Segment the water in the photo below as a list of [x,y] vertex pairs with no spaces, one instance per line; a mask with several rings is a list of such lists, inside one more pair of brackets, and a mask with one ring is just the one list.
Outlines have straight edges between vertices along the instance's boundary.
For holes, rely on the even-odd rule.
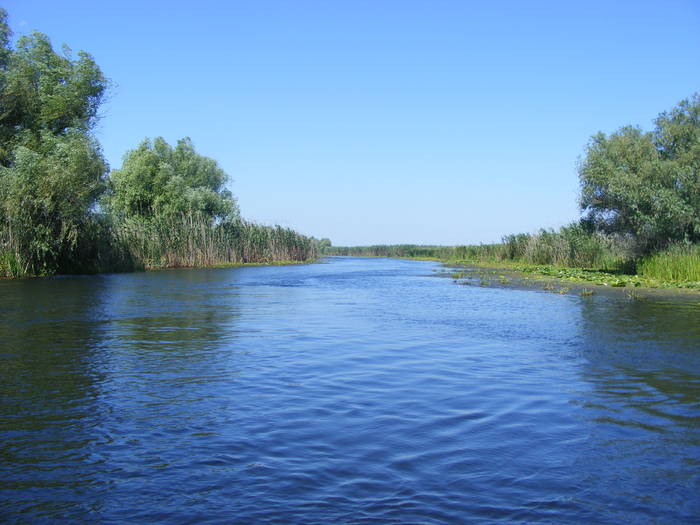
[[700,517],[700,305],[699,301],[632,301],[625,297],[592,297],[462,286],[436,276],[437,263],[378,259],[332,258],[322,265],[174,271],[0,282],[0,520],[10,523],[461,523],[692,523]]

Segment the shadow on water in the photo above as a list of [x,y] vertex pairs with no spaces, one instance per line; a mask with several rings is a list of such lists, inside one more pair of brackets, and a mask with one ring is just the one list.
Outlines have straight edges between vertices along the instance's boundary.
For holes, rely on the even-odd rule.
[[[133,454],[139,451],[139,442],[170,429],[154,428],[153,421],[171,411],[176,422],[179,407],[200,403],[203,394],[196,384],[212,383],[221,374],[230,378],[236,363],[229,360],[235,346],[238,299],[233,273],[192,271],[27,280],[0,283],[0,484],[0,511],[8,520],[14,515],[21,521],[62,516],[64,520],[78,522],[95,520],[110,506],[122,478],[135,476],[134,464],[158,463],[154,458],[134,462]],[[188,414],[207,414],[189,408]]]
[[343,258],[308,267],[187,270],[0,283],[0,515],[5,522],[132,522],[437,523],[476,521],[492,523],[618,523],[691,522],[699,513],[700,326],[697,305],[453,286],[448,280],[430,278],[434,263]]
[[584,359],[581,374],[584,384],[590,385],[590,392],[580,392],[578,399],[587,433],[585,451],[578,459],[576,468],[584,474],[582,497],[590,508],[598,509],[603,514],[623,520],[632,511],[664,521],[664,509],[674,508],[677,516],[691,521],[700,514],[700,499],[690,496],[700,489],[700,352],[700,305],[682,301],[631,301],[609,298],[581,298],[581,355]]
[[100,459],[90,455],[90,448],[105,438],[98,430],[105,410],[100,401],[100,383],[104,380],[101,333],[95,315],[100,310],[106,289],[105,279],[68,279],[34,280],[0,283],[2,301],[0,320],[0,432],[2,436],[0,443],[0,476],[4,497],[15,501],[13,508],[17,511],[17,502],[21,502],[20,513],[26,513],[25,520],[65,512],[77,518],[92,509],[82,507],[85,498],[75,495],[83,490],[91,491],[95,483],[90,470],[99,466]]

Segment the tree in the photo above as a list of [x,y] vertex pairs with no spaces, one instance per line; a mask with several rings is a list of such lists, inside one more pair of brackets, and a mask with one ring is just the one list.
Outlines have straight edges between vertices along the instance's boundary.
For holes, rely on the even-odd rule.
[[12,251],[22,274],[49,274],[66,268],[78,243],[79,235],[91,218],[90,211],[104,189],[104,181],[102,175],[105,171],[105,165],[98,147],[91,137],[76,130],[70,130],[65,134],[55,135],[43,130],[35,147],[17,146],[13,152],[13,164],[11,168],[0,168],[0,201],[5,219],[5,235],[7,244]]
[[214,160],[197,154],[189,137],[179,140],[176,147],[172,147],[160,136],[153,141],[146,139],[135,149],[127,152],[121,169],[112,171],[110,179],[111,189],[106,200],[106,207],[119,217],[148,219],[158,216],[169,216],[191,213],[198,214],[216,221],[228,220],[238,217],[238,210],[234,197],[224,187],[228,177]]
[[700,96],[696,94],[670,111],[659,116],[654,131],[646,133],[635,127],[624,127],[609,136],[602,133],[593,136],[587,148],[585,157],[578,167],[581,186],[580,206],[584,214],[584,221],[595,229],[634,236],[644,251],[662,247],[672,242],[686,240],[696,242],[700,240],[700,108]]
[[54,134],[61,134],[72,128],[87,132],[94,127],[98,110],[108,86],[108,82],[90,55],[81,51],[76,61],[71,58],[69,49],[64,46],[64,55],[55,53],[47,36],[36,32],[31,35],[20,38],[14,51],[9,48],[9,29],[6,24],[6,13],[0,10],[0,38],[4,55],[0,55],[1,86],[0,97],[0,146],[3,150],[0,154],[0,163],[7,166],[12,160],[10,152],[18,143],[38,139],[41,131],[48,131]]
[[319,252],[323,254],[329,252],[332,246],[332,243],[330,239],[326,238],[323,238],[317,241],[317,248]]
[[696,240],[700,234],[700,93],[681,102],[669,112],[662,113],[656,121],[656,128],[654,132],[654,142],[659,152],[660,157],[666,162],[669,171],[677,190],[684,202],[688,203],[694,214],[693,219],[689,226],[688,235]]
[[14,265],[24,273],[53,273],[59,270],[75,249],[80,229],[90,218],[95,205],[105,186],[106,165],[98,144],[91,134],[108,82],[90,55],[81,51],[77,60],[72,59],[66,47],[62,55],[55,53],[47,36],[39,33],[20,38],[15,49],[10,46],[11,32],[7,24],[7,13],[0,8],[0,257],[12,259]]

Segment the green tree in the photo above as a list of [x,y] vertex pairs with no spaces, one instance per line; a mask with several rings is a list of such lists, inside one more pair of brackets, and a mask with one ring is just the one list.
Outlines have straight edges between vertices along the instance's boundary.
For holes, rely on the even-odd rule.
[[578,167],[581,186],[580,205],[584,213],[584,221],[596,229],[635,236],[643,250],[647,251],[662,247],[674,241],[700,241],[700,106],[700,97],[696,94],[656,120],[655,131],[646,133],[635,127],[624,127],[609,136],[602,133],[593,136],[587,148],[585,157]]
[[0,146],[0,164],[7,165],[12,162],[11,148],[21,143],[39,139],[41,131],[48,131],[54,134],[61,134],[72,128],[87,132],[94,127],[98,110],[108,86],[108,82],[91,56],[83,51],[79,52],[77,60],[72,59],[68,48],[64,46],[63,56],[55,52],[48,37],[37,32],[19,39],[16,50],[9,48],[10,31],[6,22],[6,12],[0,9],[0,42],[2,49],[0,56]]
[[77,245],[80,233],[91,219],[90,210],[104,189],[104,179],[105,165],[97,146],[91,137],[76,130],[70,130],[64,134],[56,135],[43,131],[34,147],[17,146],[13,152],[13,163],[11,167],[0,167],[0,200],[5,221],[5,240],[22,274],[47,274],[62,270],[71,270],[67,266]]
[[697,241],[700,234],[700,93],[693,96],[681,102],[669,112],[664,112],[657,118],[654,134],[654,141],[660,156],[666,163],[669,176],[683,202],[687,203],[693,215],[686,226],[688,236]]
[[4,9],[0,8],[0,67],[4,72],[11,53],[10,48],[11,31],[9,28],[7,21],[7,13]]
[[13,265],[21,273],[51,273],[64,269],[76,246],[80,229],[89,221],[98,198],[105,186],[106,165],[99,146],[91,134],[108,82],[89,54],[80,51],[77,60],[72,59],[66,47],[62,55],[54,52],[48,37],[40,33],[20,38],[15,49],[10,46],[11,32],[7,24],[7,13],[0,8],[0,254],[4,260],[12,259]]
[[330,239],[326,238],[323,238],[317,241],[317,248],[319,252],[323,254],[328,253],[332,246],[332,243]]
[[162,137],[152,140],[146,139],[135,149],[126,154],[121,169],[112,171],[110,178],[111,188],[106,200],[106,207],[120,218],[133,218],[148,219],[158,216],[170,216],[192,213],[204,216],[216,221],[230,220],[238,217],[238,210],[234,197],[224,188],[228,177],[215,160],[197,154],[189,138],[180,139],[174,149]]

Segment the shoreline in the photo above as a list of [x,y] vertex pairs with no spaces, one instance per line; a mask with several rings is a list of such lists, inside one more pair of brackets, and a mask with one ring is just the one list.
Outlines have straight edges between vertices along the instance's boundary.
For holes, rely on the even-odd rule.
[[[685,299],[700,299],[700,282],[672,281],[664,281],[633,275],[582,268],[559,267],[548,265],[529,265],[517,262],[458,260],[421,256],[383,257],[404,260],[441,262],[443,268],[440,277],[450,277],[459,285],[529,290],[585,296],[599,295],[626,296],[631,300],[684,298]],[[374,258],[382,258],[383,256],[350,255],[351,257]]]
[[443,263],[444,273],[458,284],[463,285],[542,291],[554,293],[587,296],[595,295],[624,296],[631,300],[684,298],[689,299],[700,299],[700,283],[691,283],[654,280],[632,275],[616,274],[581,268],[559,268],[548,266],[533,266],[465,261],[452,261],[428,259]]
[[168,271],[202,269],[226,269],[246,267],[275,266],[290,266],[297,265],[316,264],[320,262],[320,258],[301,261],[295,260],[264,261],[258,262],[232,263],[221,263],[209,265],[185,266],[147,266],[135,269],[123,271],[106,271],[75,273],[66,273],[46,275],[32,275],[16,277],[0,276],[0,281],[14,281],[34,279],[43,279],[60,277],[81,276],[96,276],[114,274],[124,274],[148,272],[161,271]]

